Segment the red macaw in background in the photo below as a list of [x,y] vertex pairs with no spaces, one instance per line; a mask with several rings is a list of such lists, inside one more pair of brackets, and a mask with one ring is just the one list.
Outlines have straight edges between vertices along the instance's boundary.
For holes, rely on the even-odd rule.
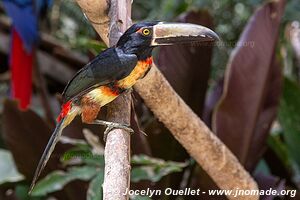
[[30,104],[32,91],[32,72],[34,60],[35,46],[39,38],[38,27],[38,18],[41,13],[52,4],[52,0],[3,0],[3,4],[8,16],[12,19],[12,38],[10,58],[11,76],[12,98],[19,100],[21,110],[22,109],[27,109]]

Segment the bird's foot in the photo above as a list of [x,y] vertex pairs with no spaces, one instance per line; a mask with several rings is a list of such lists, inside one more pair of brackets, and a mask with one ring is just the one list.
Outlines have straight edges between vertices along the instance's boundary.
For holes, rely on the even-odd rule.
[[135,132],[134,131],[129,125],[123,124],[112,122],[110,122],[102,120],[96,120],[92,123],[95,124],[99,124],[107,127],[104,132],[104,136],[103,138],[104,142],[106,142],[107,136],[110,131],[114,129],[122,129],[131,133]]

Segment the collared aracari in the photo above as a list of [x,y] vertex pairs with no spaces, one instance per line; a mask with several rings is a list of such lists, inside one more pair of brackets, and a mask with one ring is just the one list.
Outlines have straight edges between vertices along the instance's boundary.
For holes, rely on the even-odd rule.
[[64,90],[62,95],[63,99],[63,103],[61,112],[57,119],[57,125],[47,145],[41,158],[35,173],[30,190],[32,190],[38,177],[45,166],[63,130],[77,115],[81,115],[82,121],[89,124],[94,123],[116,128],[130,129],[128,126],[120,124],[98,120],[96,121],[97,116],[102,106],[103,106],[114,100],[120,94],[129,89],[140,79],[144,77],[151,67],[152,59],[152,49],[157,46],[217,40],[218,38],[217,34],[205,27],[198,25],[182,23],[143,22],[132,25],[120,38],[116,45],[103,51],[89,63],[76,73],[74,77],[69,82]]

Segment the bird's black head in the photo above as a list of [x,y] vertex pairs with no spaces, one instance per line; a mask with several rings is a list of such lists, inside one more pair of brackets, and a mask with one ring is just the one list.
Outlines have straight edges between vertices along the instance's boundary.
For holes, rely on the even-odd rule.
[[127,53],[132,53],[137,55],[140,61],[141,60],[148,58],[151,54],[153,47],[151,45],[153,30],[153,26],[159,23],[157,22],[143,22],[132,25],[123,35],[122,35],[117,44],[117,46],[121,48]]
[[174,23],[152,22],[142,22],[133,25],[121,36],[117,44],[117,47],[122,49],[126,53],[136,54],[139,60],[145,59],[151,56],[152,49],[156,46],[166,45],[170,45],[178,43],[186,43],[206,41],[213,41],[218,39],[218,35],[211,30],[205,27],[199,25],[183,23]]

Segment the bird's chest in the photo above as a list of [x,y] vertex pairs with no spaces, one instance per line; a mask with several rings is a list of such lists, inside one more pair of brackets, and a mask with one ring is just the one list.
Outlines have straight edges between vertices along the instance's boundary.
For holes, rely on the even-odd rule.
[[121,93],[127,89],[131,88],[137,81],[138,80],[143,77],[150,68],[152,63],[152,57],[142,61],[138,61],[137,65],[135,67],[130,74],[126,77],[120,80],[119,80],[112,85],[101,86],[91,91],[82,99],[82,103],[88,105],[94,104],[96,103],[98,105],[103,106],[112,101]]
[[116,82],[117,87],[119,87],[123,89],[128,89],[132,87],[139,79],[143,78],[146,73],[150,68],[152,63],[152,57],[150,57],[145,60],[139,61],[138,60],[137,64],[130,74],[126,77]]

